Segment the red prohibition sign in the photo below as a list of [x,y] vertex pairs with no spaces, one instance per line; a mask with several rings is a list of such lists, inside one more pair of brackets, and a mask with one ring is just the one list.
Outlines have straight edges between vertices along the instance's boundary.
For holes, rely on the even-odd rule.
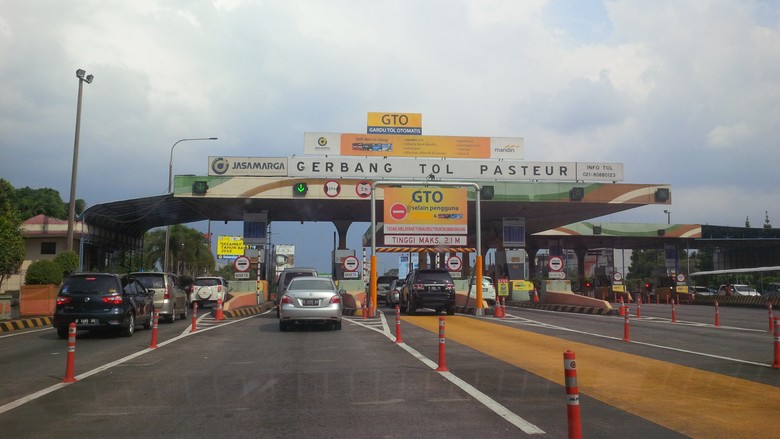
[[400,203],[395,203],[391,208],[390,213],[392,218],[396,220],[403,220],[407,215],[407,210],[406,206]]

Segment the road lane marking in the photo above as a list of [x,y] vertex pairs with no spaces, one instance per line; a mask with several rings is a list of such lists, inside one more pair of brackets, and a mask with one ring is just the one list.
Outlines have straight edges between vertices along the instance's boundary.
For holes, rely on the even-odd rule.
[[[463,316],[447,317],[447,338],[560,385],[563,393],[564,377],[560,366],[562,353],[569,349],[577,353],[578,385],[580,393],[670,429],[692,437],[764,437],[767,431],[773,431],[780,397],[777,387],[706,371],[650,358],[531,332],[485,319]],[[422,317],[405,317],[403,321],[434,333],[438,332],[438,321]]]
[[[75,376],[77,382],[96,374],[151,352],[155,351],[164,346],[192,335],[196,335],[200,333],[260,316],[268,312],[259,314],[239,319],[229,321],[221,325],[217,325],[191,332],[188,331],[168,340],[158,343],[158,348],[156,349],[147,348],[103,365],[84,373]],[[0,406],[0,414],[4,413],[34,400],[41,397],[75,383],[58,383],[23,397]]]

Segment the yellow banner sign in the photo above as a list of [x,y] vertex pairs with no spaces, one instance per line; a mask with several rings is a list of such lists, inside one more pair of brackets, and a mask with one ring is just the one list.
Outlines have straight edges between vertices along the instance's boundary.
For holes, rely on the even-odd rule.
[[467,190],[459,188],[407,187],[403,188],[385,188],[384,193],[384,234],[410,234],[449,235],[466,234],[468,221],[467,214]]
[[240,256],[244,255],[244,251],[245,247],[242,237],[230,236],[219,236],[217,244],[217,252],[218,256]]
[[367,133],[372,134],[411,135],[418,136],[422,134],[422,115],[419,113],[377,113],[373,112],[368,114],[368,122]]

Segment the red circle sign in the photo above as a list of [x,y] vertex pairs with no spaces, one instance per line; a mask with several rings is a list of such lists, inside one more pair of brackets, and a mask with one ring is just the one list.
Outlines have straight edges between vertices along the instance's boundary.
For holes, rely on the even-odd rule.
[[407,209],[405,205],[400,203],[395,203],[391,208],[390,213],[392,218],[396,220],[403,220],[407,215]]
[[245,272],[249,270],[250,266],[250,261],[248,257],[244,256],[240,256],[235,259],[234,264],[235,269],[240,272]]
[[342,265],[345,271],[352,272],[358,271],[357,270],[359,266],[359,262],[358,259],[354,256],[349,256],[343,259]]
[[462,267],[462,260],[457,256],[451,256],[446,260],[448,270],[452,272],[456,272],[460,270]]
[[549,258],[548,262],[548,266],[551,271],[561,271],[563,268],[563,261],[560,257],[556,256],[553,256]]

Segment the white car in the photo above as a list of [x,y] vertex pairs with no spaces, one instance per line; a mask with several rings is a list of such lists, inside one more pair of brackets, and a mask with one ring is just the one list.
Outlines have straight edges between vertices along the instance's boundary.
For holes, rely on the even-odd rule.
[[744,284],[732,284],[730,285],[721,285],[719,289],[717,294],[722,296],[726,295],[743,296],[758,296],[760,295],[754,288]]
[[227,281],[221,277],[196,277],[190,294],[190,303],[198,303],[198,306],[202,308],[206,303],[217,303],[220,298],[224,302],[226,300],[226,296],[229,291]]
[[[495,304],[496,298],[496,290],[494,286],[490,277],[484,276],[482,278],[482,298],[486,301],[491,305]],[[467,280],[469,287],[469,297],[476,299],[477,290],[476,279],[470,276]]]

